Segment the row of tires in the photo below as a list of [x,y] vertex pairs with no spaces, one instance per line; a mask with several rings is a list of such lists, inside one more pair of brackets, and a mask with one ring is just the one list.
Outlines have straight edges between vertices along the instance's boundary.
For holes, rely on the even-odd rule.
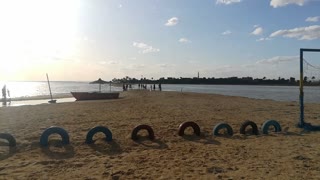
[[[42,134],[40,138],[40,146],[48,146],[48,140],[50,135],[54,134],[58,134],[61,136],[63,144],[69,144],[69,136],[66,130],[60,127],[53,126],[45,130]],[[106,136],[106,141],[112,141],[112,133],[107,127],[101,126],[96,126],[88,131],[85,142],[88,144],[94,143],[93,137],[96,133],[101,132]],[[180,124],[178,132],[178,136],[183,136],[186,128],[192,127],[195,135],[200,136],[200,128],[198,124],[192,121],[188,121]],[[133,130],[131,134],[131,139],[138,140],[138,132],[141,130],[148,130],[148,136],[150,140],[154,140],[155,138],[153,129],[148,125],[137,125]],[[261,129],[263,134],[268,134],[270,126],[274,126],[275,132],[281,131],[281,126],[277,121],[273,120],[266,120],[262,125]],[[213,135],[218,136],[222,134],[218,133],[223,129],[226,129],[229,136],[233,136],[233,129],[229,124],[225,123],[218,123],[213,129]],[[247,120],[241,124],[240,131],[241,134],[246,134],[246,130],[248,126],[251,126],[252,134],[258,135],[259,131],[257,125],[252,121]],[[16,146],[16,141],[14,137],[10,134],[6,133],[0,133],[0,139],[6,139],[11,147]]]

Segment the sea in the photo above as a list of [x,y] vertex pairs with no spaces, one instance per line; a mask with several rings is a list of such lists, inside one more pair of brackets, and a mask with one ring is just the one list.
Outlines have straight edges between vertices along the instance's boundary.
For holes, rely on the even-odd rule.
[[[162,90],[165,91],[188,92],[218,94],[230,96],[238,96],[259,99],[268,99],[278,101],[286,101],[299,102],[299,86],[276,86],[254,85],[201,85],[179,84],[162,84]],[[9,91],[12,103],[2,104],[2,106],[13,106],[30,105],[47,103],[50,98],[50,93],[47,81],[27,82],[0,82],[1,89],[5,84]],[[58,99],[58,103],[75,101],[70,92],[75,91],[75,92],[88,91],[99,91],[99,84],[89,84],[89,82],[63,81],[52,81],[50,84],[53,99]],[[305,103],[320,103],[320,86],[306,86],[304,87]],[[116,91],[122,91],[122,85],[112,85],[110,88],[110,84],[101,84],[101,92]],[[132,89],[138,89],[138,85],[133,85]],[[146,86],[150,89],[150,85]],[[158,88],[157,83],[155,88]]]

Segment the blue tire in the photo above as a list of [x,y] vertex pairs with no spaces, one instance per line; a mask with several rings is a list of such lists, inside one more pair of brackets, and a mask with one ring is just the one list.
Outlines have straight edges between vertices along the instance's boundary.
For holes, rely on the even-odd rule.
[[16,146],[16,141],[14,137],[10,134],[6,133],[0,133],[0,139],[5,139],[9,142],[9,146],[12,147]]
[[281,127],[279,123],[277,121],[273,120],[268,120],[264,122],[261,128],[262,129],[262,133],[264,134],[268,134],[269,128],[270,126],[274,126],[275,130],[275,132],[279,132],[281,131]]
[[40,145],[43,146],[48,146],[48,139],[51,134],[59,134],[61,136],[63,144],[69,144],[69,136],[67,132],[68,131],[66,131],[62,128],[54,126],[51,127],[45,130],[42,134],[40,138]]
[[227,129],[227,132],[229,136],[232,136],[233,134],[233,130],[231,126],[229,124],[222,122],[223,123],[218,123],[213,129],[213,135],[218,136],[222,134],[219,134],[219,131],[222,129]]
[[86,138],[86,142],[87,144],[91,144],[94,143],[93,138],[93,137],[96,133],[100,132],[104,133],[106,137],[106,141],[110,141],[108,142],[112,141],[112,133],[107,127],[101,126],[97,126],[91,129],[90,130],[87,134]]

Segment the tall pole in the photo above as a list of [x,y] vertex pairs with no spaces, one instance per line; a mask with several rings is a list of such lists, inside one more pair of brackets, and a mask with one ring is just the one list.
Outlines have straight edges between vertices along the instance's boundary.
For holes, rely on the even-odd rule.
[[51,100],[53,100],[52,96],[51,89],[49,81],[48,74],[46,73],[48,83],[50,94]]
[[299,97],[300,107],[300,120],[298,124],[298,127],[303,127],[305,122],[304,121],[304,95],[303,88],[304,84],[303,80],[304,82],[303,75],[303,49],[300,49],[300,89],[299,87],[300,91]]

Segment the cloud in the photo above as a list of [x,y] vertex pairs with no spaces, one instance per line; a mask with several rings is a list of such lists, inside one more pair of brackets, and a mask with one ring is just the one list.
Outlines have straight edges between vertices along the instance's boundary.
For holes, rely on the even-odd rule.
[[278,56],[274,57],[267,59],[260,60],[255,63],[257,64],[277,64],[286,62],[297,61],[299,60],[299,57],[297,56]]
[[186,38],[181,38],[180,37],[179,42],[184,43],[191,43],[191,40],[190,40]]
[[311,22],[316,22],[320,21],[320,16],[316,16],[314,17],[309,17],[304,21]]
[[229,30],[227,30],[223,32],[222,35],[229,35],[233,33]]
[[[255,36],[262,35],[263,31],[263,28],[261,27],[256,27],[254,31],[250,33],[253,35],[257,35]],[[256,25],[255,24],[255,26],[256,26]]]
[[164,63],[162,64],[157,64],[157,66],[159,66],[161,68],[168,69],[166,68],[171,68],[175,66],[174,64],[170,64]]
[[240,0],[217,0],[216,3],[217,4],[222,4],[229,5],[234,3],[238,3],[242,1]]
[[308,0],[271,0],[270,5],[271,6],[275,8],[280,7],[286,6],[290,4],[295,4],[301,6],[303,6],[306,2]]
[[259,41],[257,42],[261,41],[265,41],[270,40],[272,39],[267,37],[265,38],[260,38],[255,41]]
[[320,37],[320,26],[318,25],[312,25],[314,26],[302,27],[286,30],[279,30],[274,32],[269,36],[272,37],[281,36],[289,38],[295,38],[301,40],[310,40],[319,39]]
[[158,52],[161,50],[157,48],[155,48],[153,47],[144,43],[140,42],[133,42],[133,46],[141,50],[139,52],[143,54],[149,53]]
[[176,26],[174,25],[178,24],[179,19],[177,17],[173,17],[169,19],[165,25],[166,26]]

